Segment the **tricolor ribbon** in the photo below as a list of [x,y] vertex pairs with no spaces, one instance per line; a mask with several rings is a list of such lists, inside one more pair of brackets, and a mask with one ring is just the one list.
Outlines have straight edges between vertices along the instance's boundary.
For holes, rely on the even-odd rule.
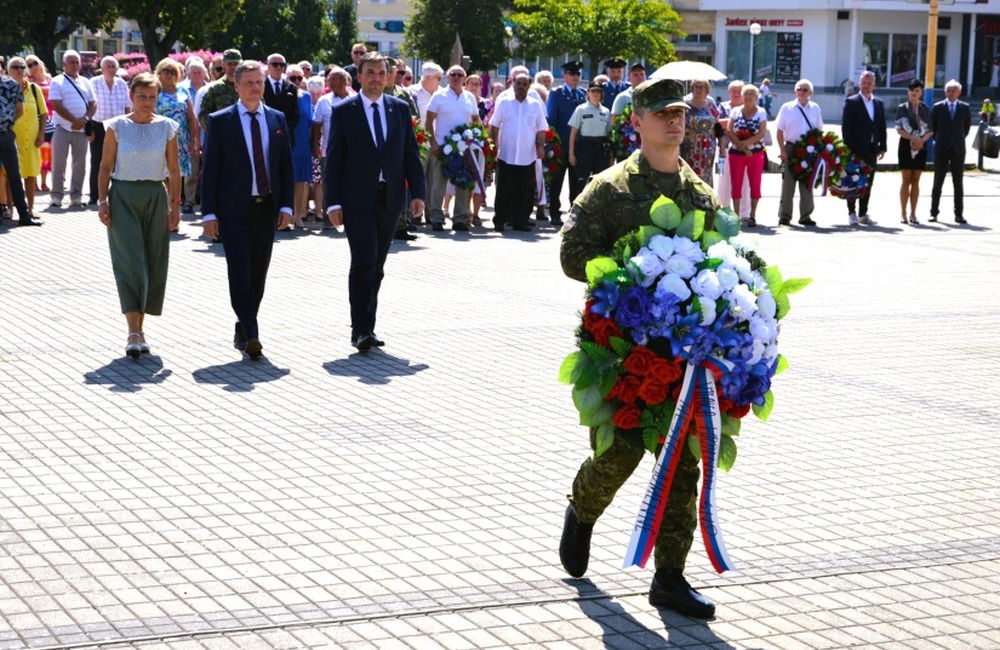
[[821,192],[820,196],[826,196],[829,182],[830,171],[826,157],[817,152],[814,165],[809,180],[809,187],[811,192],[817,185],[821,185]]
[[680,396],[635,524],[624,562],[624,568],[635,565],[644,567],[653,550],[679,460],[685,449],[689,424],[694,423],[700,442],[703,468],[702,487],[699,503],[699,523],[708,557],[716,571],[720,573],[733,569],[716,519],[715,490],[718,458],[721,440],[721,417],[714,371],[726,374],[730,367],[725,361],[709,358],[700,365],[687,364]]
[[470,143],[465,152],[465,161],[469,168],[473,173],[477,185],[482,196],[485,196],[486,192],[483,178],[485,170],[485,155],[482,150],[481,146],[477,143]]

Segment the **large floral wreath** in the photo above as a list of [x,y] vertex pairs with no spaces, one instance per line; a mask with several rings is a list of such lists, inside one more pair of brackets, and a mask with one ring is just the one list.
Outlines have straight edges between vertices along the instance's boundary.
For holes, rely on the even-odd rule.
[[554,129],[550,128],[545,131],[543,150],[544,148],[543,171],[544,184],[548,185],[553,177],[565,166],[566,162],[563,152],[561,138]]
[[847,162],[839,180],[829,186],[829,191],[836,197],[844,199],[856,199],[867,195],[870,189],[869,182],[872,170],[870,165],[861,157],[854,155]]
[[414,117],[412,119],[412,124],[419,150],[420,157],[422,162],[426,162],[429,152],[430,145],[429,134],[420,124],[418,118]]
[[758,418],[765,421],[774,406],[770,380],[788,365],[778,351],[779,322],[790,310],[789,295],[807,286],[810,279],[784,279],[776,266],[768,266],[739,235],[740,218],[728,208],[714,214],[714,229],[706,230],[706,213],[696,209],[684,214],[672,200],[662,197],[651,206],[651,224],[617,241],[613,256],[591,259],[586,266],[588,288],[576,350],[563,361],[559,380],[573,385],[572,397],[582,424],[595,428],[595,457],[610,449],[617,435],[658,455],[656,467],[625,563],[644,565],[655,543],[655,522],[662,512],[679,457],[685,447],[702,460],[701,529],[713,565],[720,572],[731,568],[714,515],[715,467],[728,471],[736,460],[736,442],[742,418],[752,409]]
[[818,186],[821,188],[821,195],[825,196],[829,185],[838,183],[850,154],[842,140],[835,132],[822,132],[818,129],[812,129],[806,133],[793,145],[788,157],[789,168],[796,180],[808,181],[810,190]]
[[620,115],[615,117],[609,137],[616,160],[621,161],[628,157],[641,146],[641,137],[632,124],[631,117],[633,110],[632,104],[628,104]]
[[441,162],[443,174],[455,187],[470,190],[477,187],[485,195],[487,148],[492,142],[483,126],[470,123],[457,126],[446,136],[441,148]]

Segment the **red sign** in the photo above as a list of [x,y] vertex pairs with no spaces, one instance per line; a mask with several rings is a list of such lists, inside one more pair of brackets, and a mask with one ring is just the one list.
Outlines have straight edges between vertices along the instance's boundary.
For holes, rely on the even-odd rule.
[[759,19],[731,18],[727,17],[725,25],[728,27],[748,27],[752,23],[757,23],[762,27],[804,27],[804,20],[800,19]]

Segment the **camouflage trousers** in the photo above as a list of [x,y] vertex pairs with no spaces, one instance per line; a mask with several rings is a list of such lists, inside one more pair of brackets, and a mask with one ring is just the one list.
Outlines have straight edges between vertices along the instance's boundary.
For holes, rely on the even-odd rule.
[[[685,447],[678,463],[655,544],[654,561],[656,569],[684,569],[697,523],[697,485],[700,472],[699,463]],[[610,504],[619,489],[635,470],[646,452],[628,443],[617,432],[613,445],[598,458],[589,457],[582,465],[573,483],[572,501],[577,518],[583,523],[594,523]],[[591,447],[595,446],[594,430],[591,430]],[[640,504],[636,503],[635,508],[637,512]]]

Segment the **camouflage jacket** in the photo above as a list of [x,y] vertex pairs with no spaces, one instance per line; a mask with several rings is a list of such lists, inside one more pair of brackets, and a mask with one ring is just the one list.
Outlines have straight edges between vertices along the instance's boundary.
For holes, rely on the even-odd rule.
[[235,84],[230,82],[224,77],[211,83],[207,89],[201,103],[198,118],[202,129],[207,129],[208,116],[217,111],[233,105],[239,100],[239,95],[235,88]]
[[663,194],[674,200],[683,212],[698,208],[706,211],[705,229],[712,229],[714,214],[721,206],[711,186],[704,182],[683,159],[679,161],[679,178],[670,179],[670,175],[651,169],[641,151],[636,151],[627,159],[595,176],[576,200],[562,232],[563,238],[560,251],[561,263],[566,276],[586,282],[585,266],[590,259],[611,253],[616,240],[642,226],[651,224],[649,213],[652,203]]
[[400,99],[406,102],[410,109],[411,117],[419,118],[419,113],[416,102],[414,101],[413,97],[405,87],[397,84],[386,94]]

